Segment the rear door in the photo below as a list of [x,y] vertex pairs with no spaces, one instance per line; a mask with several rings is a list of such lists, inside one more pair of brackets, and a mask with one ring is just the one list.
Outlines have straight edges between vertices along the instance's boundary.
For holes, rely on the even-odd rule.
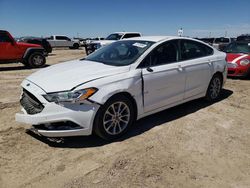
[[180,48],[181,54],[180,61],[182,62],[182,66],[184,71],[186,75],[186,79],[185,92],[184,99],[187,99],[197,95],[199,95],[205,92],[207,88],[211,78],[212,71],[213,55],[212,57],[213,51],[213,49],[206,45],[202,44],[202,43],[191,40],[180,40]]
[[181,67],[181,62],[178,62],[178,58],[179,54],[178,50],[177,41],[175,40],[173,41],[169,41],[162,44],[155,48],[144,60],[139,67],[143,68],[142,69],[142,73],[144,86],[144,112],[151,111],[165,106],[170,105],[183,100],[184,95],[185,83],[185,74]]

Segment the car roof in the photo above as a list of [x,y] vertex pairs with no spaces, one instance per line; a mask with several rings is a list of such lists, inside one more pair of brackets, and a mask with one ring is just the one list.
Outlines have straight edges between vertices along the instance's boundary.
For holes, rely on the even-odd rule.
[[0,30],[1,33],[6,33],[8,31],[4,30]]
[[139,32],[115,32],[112,34],[142,34]]
[[164,40],[177,39],[185,39],[199,41],[200,43],[200,41],[195,39],[186,37],[170,36],[144,36],[140,37],[136,37],[124,39],[122,40],[139,40],[144,41],[159,42]]

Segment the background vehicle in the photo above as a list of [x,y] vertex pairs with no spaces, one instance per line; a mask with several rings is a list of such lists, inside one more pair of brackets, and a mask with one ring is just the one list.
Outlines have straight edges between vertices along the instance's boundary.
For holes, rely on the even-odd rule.
[[32,67],[35,68],[42,67],[46,62],[45,55],[45,50],[40,45],[34,44],[24,43],[20,42],[16,42],[9,32],[1,30],[0,31],[0,62],[21,62],[26,66]]
[[94,38],[88,38],[81,40],[80,41],[80,45],[86,47],[86,45],[87,45],[93,41],[103,40],[105,39],[101,37],[98,37]]
[[[60,64],[49,67],[45,70],[34,73],[22,82],[23,92],[21,103],[26,114],[16,114],[16,121],[33,124],[39,133],[45,136],[59,137],[66,136],[89,135],[93,132],[105,139],[114,139],[120,136],[126,132],[135,120],[185,102],[202,97],[206,97],[210,101],[216,101],[220,95],[221,89],[225,81],[227,72],[226,68],[225,53],[221,52],[202,42],[188,38],[168,37],[160,36],[162,37],[141,37],[118,41],[111,44],[100,49],[83,59]],[[52,76],[47,76],[49,71]],[[62,122],[68,122],[66,125]]]
[[227,59],[226,57],[228,64],[228,76],[241,77],[246,77],[250,75],[250,43],[246,41],[238,41],[231,43],[226,47],[224,51],[227,53]]
[[200,38],[197,40],[200,40],[212,46],[214,41],[214,38]]
[[71,49],[78,49],[80,46],[79,40],[72,40],[66,36],[62,35],[54,35],[47,38],[47,39],[50,44],[53,47],[51,48],[58,47],[69,47]]
[[37,44],[43,47],[47,53],[51,53],[52,52],[52,48],[50,44],[46,39],[37,37],[22,37],[18,39],[18,42],[24,42],[32,44]]
[[237,37],[236,41],[246,41],[250,42],[250,34],[243,34],[245,35],[241,35]]
[[136,37],[140,37],[141,35],[141,33],[137,32],[116,32],[111,34],[104,40],[94,41],[90,41],[90,42],[86,44],[86,48],[85,48],[87,56],[88,55],[93,52],[97,49],[101,47],[105,46],[114,42],[118,40],[129,38]]
[[221,37],[219,38],[215,38],[212,45],[217,49],[221,51],[223,51],[224,48],[230,43],[234,41],[232,38],[226,37]]

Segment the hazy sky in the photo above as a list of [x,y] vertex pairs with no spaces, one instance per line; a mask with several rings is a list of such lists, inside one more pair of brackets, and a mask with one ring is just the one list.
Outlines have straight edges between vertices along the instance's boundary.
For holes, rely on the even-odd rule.
[[4,29],[9,31],[15,36],[47,36],[53,34],[62,34],[70,36],[92,37],[99,36],[106,37],[109,33],[117,31],[138,31],[145,35],[176,35],[179,28],[182,27],[184,31],[184,35],[194,37],[224,36],[226,32],[228,36],[236,36],[243,33],[250,33],[250,0],[193,0],[133,0],[91,0],[87,1],[81,0],[24,0],[0,0],[0,29]]

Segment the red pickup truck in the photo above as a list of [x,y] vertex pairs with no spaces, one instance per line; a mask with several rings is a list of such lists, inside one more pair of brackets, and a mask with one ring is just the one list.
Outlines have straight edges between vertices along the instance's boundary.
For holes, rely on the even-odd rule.
[[25,43],[20,42],[16,42],[9,32],[2,30],[0,30],[0,63],[2,62],[6,63],[13,62],[22,62],[25,66],[33,68],[38,68],[43,66],[46,62],[45,54],[46,54],[44,49],[40,45]]

